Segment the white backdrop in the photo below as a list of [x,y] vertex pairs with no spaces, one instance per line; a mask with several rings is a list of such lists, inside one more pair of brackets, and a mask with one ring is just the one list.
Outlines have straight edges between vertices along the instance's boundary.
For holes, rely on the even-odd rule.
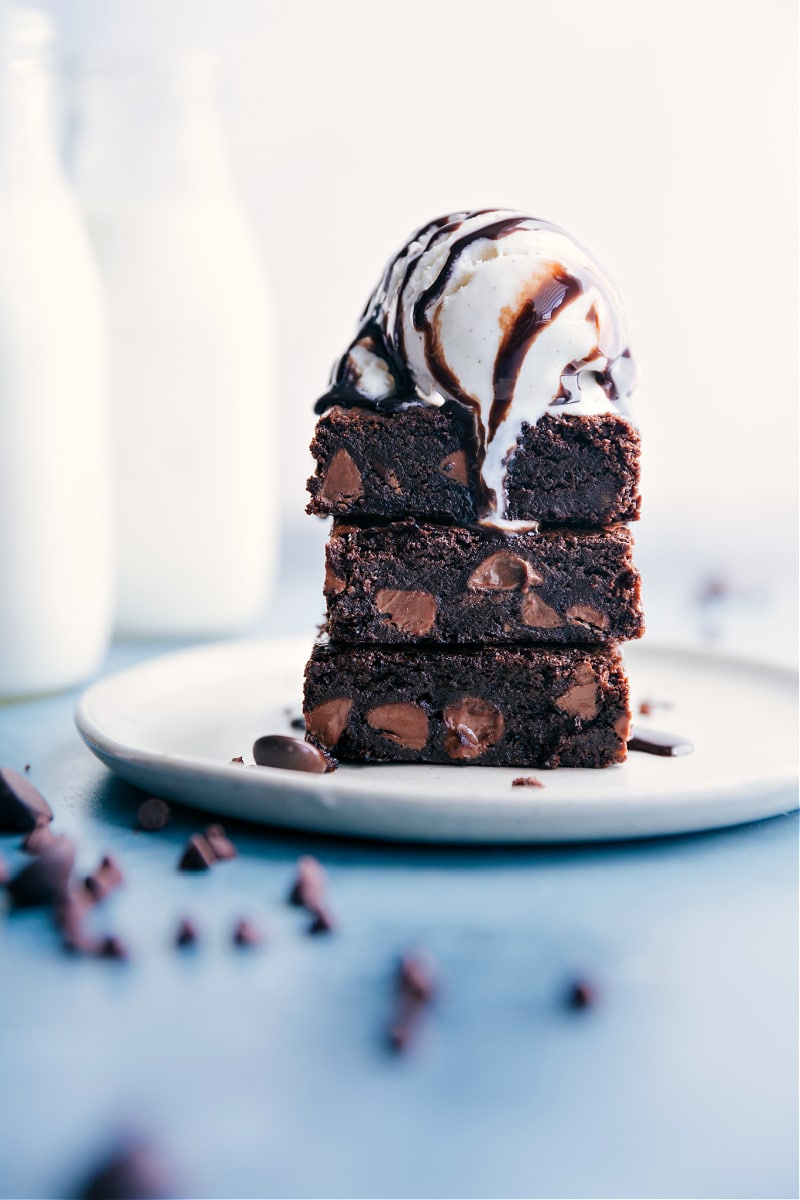
[[640,410],[646,448],[646,500],[650,512],[748,514],[792,527],[794,519],[797,385],[797,8],[795,0],[603,0],[429,0],[280,3],[256,0],[49,0],[67,53],[103,49],[168,50],[182,44],[217,46],[223,58],[226,116],[238,180],[257,231],[278,302],[285,522],[302,521],[313,405],[387,256],[415,225],[446,209],[498,205],[524,209],[565,226],[592,250],[616,281],[626,306],[631,342],[642,371]]

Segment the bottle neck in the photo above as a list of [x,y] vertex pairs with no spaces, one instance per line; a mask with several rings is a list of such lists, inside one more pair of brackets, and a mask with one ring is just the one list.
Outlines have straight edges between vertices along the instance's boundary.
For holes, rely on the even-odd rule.
[[50,190],[63,183],[63,175],[59,159],[52,103],[51,83],[48,71],[42,62],[30,59],[22,61],[9,61],[0,65],[0,190]]

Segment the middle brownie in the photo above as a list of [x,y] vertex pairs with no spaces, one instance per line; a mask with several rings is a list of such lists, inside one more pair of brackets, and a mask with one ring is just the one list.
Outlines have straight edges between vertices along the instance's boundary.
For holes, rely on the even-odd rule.
[[336,520],[327,546],[325,584],[330,638],[342,642],[412,643],[421,641],[455,644],[503,643],[594,644],[639,638],[644,630],[640,578],[632,559],[632,536],[621,524],[602,530],[552,530],[508,535],[483,527],[435,526],[408,520],[387,525],[360,527]]

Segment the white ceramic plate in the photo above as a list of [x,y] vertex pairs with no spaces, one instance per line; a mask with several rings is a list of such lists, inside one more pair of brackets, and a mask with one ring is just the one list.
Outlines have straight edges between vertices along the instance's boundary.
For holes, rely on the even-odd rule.
[[775,815],[796,808],[796,678],[790,671],[696,652],[632,645],[625,650],[635,711],[642,700],[670,702],[636,723],[682,735],[695,744],[694,754],[668,759],[633,752],[626,763],[601,770],[566,769],[536,772],[544,788],[511,788],[512,779],[527,771],[503,768],[391,765],[348,766],[326,775],[229,765],[230,758],[241,754],[250,763],[253,740],[265,733],[292,733],[289,720],[300,713],[302,672],[311,644],[304,638],[221,643],[157,658],[99,681],[83,695],[76,712],[77,727],[91,750],[117,775],[150,793],[223,815],[312,831],[390,839],[459,842],[550,842],[666,835],[727,826]]

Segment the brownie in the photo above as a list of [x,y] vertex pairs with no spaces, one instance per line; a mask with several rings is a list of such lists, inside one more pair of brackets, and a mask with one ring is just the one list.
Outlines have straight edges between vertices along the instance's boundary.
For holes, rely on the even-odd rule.
[[[317,463],[316,474],[307,482],[311,498],[307,511],[319,515],[344,515],[355,518],[412,516],[437,521],[468,525],[479,517],[479,478],[470,423],[451,408],[436,408],[416,402],[387,413],[359,407],[333,407],[319,419],[311,448]],[[548,414],[532,426],[524,425],[508,470],[508,503],[506,517],[559,525],[604,525],[635,520],[639,515],[639,434],[622,415],[574,416]]]
[[632,562],[632,536],[622,525],[596,531],[563,529],[507,535],[481,526],[463,527],[419,524],[411,520],[381,526],[359,527],[336,520],[327,546],[325,583],[330,637],[345,642],[518,643],[593,644],[638,638],[643,632],[640,577]]
[[630,721],[627,680],[619,651],[613,644],[600,648],[560,647],[396,648],[320,643],[315,647],[306,669],[304,708],[308,738],[332,750],[339,759],[361,762],[389,761],[525,767],[602,767],[625,760]]

